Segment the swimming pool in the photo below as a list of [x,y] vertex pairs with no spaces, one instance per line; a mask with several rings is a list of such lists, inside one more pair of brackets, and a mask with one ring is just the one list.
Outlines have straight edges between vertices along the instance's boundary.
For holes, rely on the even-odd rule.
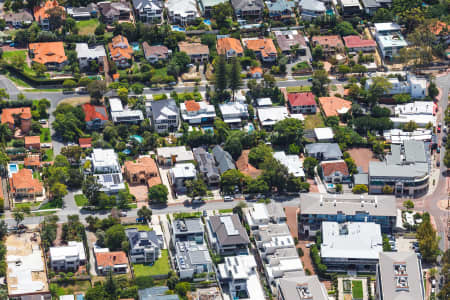
[[209,26],[211,26],[211,21],[208,19],[204,20],[203,19],[203,23]]
[[17,173],[19,169],[19,166],[17,164],[11,163],[13,164],[8,164],[8,169],[9,177],[12,177],[12,174]]
[[131,43],[133,51],[139,51],[140,47],[139,48],[139,43],[133,42],[135,43]]
[[143,137],[142,137],[138,135],[131,135],[133,136],[129,136],[134,139],[140,143],[144,142],[143,141]]
[[249,123],[248,126],[248,133],[250,133],[254,131],[254,125],[251,123]]
[[172,25],[172,30],[175,31],[185,32],[186,30],[183,28],[176,25]]
[[76,296],[76,300],[84,300],[84,295],[82,294],[77,294]]
[[204,126],[206,127],[202,127],[205,132],[208,131],[212,133],[214,132],[214,128],[210,126]]
[[126,149],[121,152],[125,154],[128,155],[132,152],[128,149]]

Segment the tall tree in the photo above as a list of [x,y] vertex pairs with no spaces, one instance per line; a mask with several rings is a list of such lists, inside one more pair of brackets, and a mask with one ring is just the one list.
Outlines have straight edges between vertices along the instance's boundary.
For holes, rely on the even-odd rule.
[[328,75],[325,70],[319,69],[321,70],[318,70],[313,73],[312,86],[312,90],[314,94],[320,97],[321,96],[325,96],[327,92],[327,84],[331,81],[328,79]]
[[226,89],[228,85],[227,84],[227,66],[226,59],[224,55],[219,55],[215,64],[215,90],[220,93],[223,93]]
[[232,98],[234,102],[235,96],[235,92],[242,87],[241,70],[241,66],[239,61],[235,56],[232,61],[231,74],[230,72],[229,81],[229,88],[231,89],[232,93]]
[[385,78],[380,76],[372,78],[372,83],[370,87],[369,86],[367,101],[368,103],[371,107],[378,103],[379,99],[385,94],[392,88],[392,84]]

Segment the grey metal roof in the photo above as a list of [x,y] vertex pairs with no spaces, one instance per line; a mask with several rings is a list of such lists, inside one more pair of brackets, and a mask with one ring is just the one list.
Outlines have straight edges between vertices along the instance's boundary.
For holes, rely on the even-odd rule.
[[161,10],[163,6],[162,2],[157,0],[133,0],[133,5],[136,10],[137,11],[142,12],[146,10]]
[[411,162],[427,162],[427,157],[425,149],[424,142],[422,141],[408,140],[403,142],[405,157],[406,161]]
[[186,235],[199,233],[203,233],[204,231],[203,224],[200,218],[188,218],[184,219],[177,219],[172,222],[172,229],[174,234],[177,235]]
[[[288,277],[280,278],[278,284],[278,289],[284,300],[296,300],[305,299],[324,300],[328,300],[328,295],[327,291],[322,283],[318,279],[317,275],[312,275],[310,276]],[[312,297],[307,297],[310,295]],[[300,296],[303,295],[303,297]]]
[[319,12],[325,12],[326,10],[325,4],[323,2],[315,0],[301,0],[299,4],[299,8],[300,7],[304,10]]
[[386,3],[387,4],[392,3],[392,0],[361,0],[365,8],[375,8],[380,7],[382,3]]
[[[379,299],[400,300],[425,300],[421,264],[415,252],[382,252],[379,257],[378,274],[381,286],[380,292],[383,297]],[[402,288],[398,288],[398,283],[399,277],[401,277],[403,285],[407,285]],[[396,266],[406,267],[404,271],[396,272]]]
[[389,164],[385,162],[380,162],[370,161],[369,164],[369,176],[373,179],[372,177],[391,177],[402,178],[412,180],[412,179],[426,176],[428,173],[428,163],[419,163],[407,165],[393,164]]
[[272,202],[267,204],[266,203],[266,207],[270,217],[274,219],[280,219],[286,218],[286,216],[282,205],[281,204],[281,203]]
[[369,180],[368,178],[368,174],[366,173],[358,173],[353,175],[354,183],[355,185],[359,185],[363,184],[364,185],[368,185]]
[[231,169],[236,169],[233,159],[230,154],[226,151],[220,146],[216,145],[212,150],[215,159],[218,164],[218,167],[221,175],[222,174]]
[[264,8],[264,4],[262,0],[231,0],[232,5],[235,10],[248,11],[262,10]]
[[306,144],[306,151],[309,155],[314,156],[316,157],[321,156],[324,158],[321,160],[326,160],[338,158],[342,158],[343,155],[338,144],[336,143],[314,143],[310,144]]
[[[216,235],[218,243],[222,246],[233,245],[240,245],[250,243],[249,238],[245,229],[239,221],[239,217],[235,214],[231,215],[225,216],[210,216],[209,220],[212,230]],[[231,230],[235,230],[236,234],[228,231],[224,222],[224,218],[231,218],[231,222],[233,227]]]
[[165,100],[151,101],[152,116],[153,120],[156,120],[162,117],[162,118],[166,119],[169,112],[177,114],[179,114],[179,110],[176,104],[175,100],[171,99],[163,99]]
[[182,242],[178,241],[175,246],[176,250],[177,269],[182,270],[191,269],[197,266],[209,265],[212,264],[212,260],[210,256],[208,248],[205,244],[198,244],[194,241],[184,241]]
[[137,228],[127,228],[129,229],[125,229],[125,233],[128,238],[130,246],[131,249],[140,248],[142,247],[147,248],[147,246],[153,246],[158,247],[162,243],[161,238],[157,236],[156,232],[152,230],[148,231],[140,231],[139,232]]
[[386,157],[387,159],[387,163],[390,164],[397,164],[401,162],[401,145],[393,144],[391,146],[391,154]]
[[[397,216],[396,201],[394,196],[366,196],[362,197],[355,195],[332,196],[316,194],[308,194],[302,195],[302,200],[300,204],[300,214],[324,214],[335,215],[339,212],[346,215],[354,215],[360,212],[365,212],[372,216]],[[362,199],[364,202],[362,205]]]
[[207,178],[218,177],[220,176],[219,171],[220,170],[216,167],[215,162],[213,155],[205,151],[204,147],[193,148],[194,159],[198,162],[199,169],[201,173],[205,174]]
[[179,300],[179,296],[175,294],[170,295],[166,295],[166,293],[169,289],[165,286],[155,286],[155,287],[144,289],[138,291],[139,299],[140,300]]

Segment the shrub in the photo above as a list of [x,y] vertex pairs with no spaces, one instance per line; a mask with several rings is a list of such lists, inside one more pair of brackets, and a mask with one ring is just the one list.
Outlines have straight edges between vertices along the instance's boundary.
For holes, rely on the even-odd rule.
[[385,185],[382,190],[383,194],[392,194],[393,192],[393,188],[387,185]]
[[368,190],[367,186],[363,184],[358,184],[360,185],[355,185],[352,190],[353,193],[356,194],[360,194],[367,193],[368,191]]

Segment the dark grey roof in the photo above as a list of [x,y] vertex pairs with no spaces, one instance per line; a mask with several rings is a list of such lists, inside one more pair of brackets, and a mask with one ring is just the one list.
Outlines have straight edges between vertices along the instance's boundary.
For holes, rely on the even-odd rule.
[[321,156],[323,161],[324,160],[325,160],[337,158],[342,158],[343,155],[338,144],[336,143],[312,143],[314,144],[310,144],[306,145],[306,152],[311,156],[317,156],[315,157]]
[[161,243],[161,238],[157,236],[156,232],[152,230],[148,231],[140,231],[139,232],[137,228],[129,228],[125,230],[125,232],[128,238],[130,246],[131,249],[135,248],[144,247],[150,243],[152,243],[154,247],[158,247]]
[[153,120],[157,120],[158,118],[163,117],[165,120],[167,117],[167,115],[164,110],[165,108],[177,114],[179,113],[178,107],[177,106],[175,100],[171,99],[165,99],[163,100],[153,101],[151,102],[152,116]]
[[245,229],[239,221],[239,217],[235,214],[231,215],[221,216],[211,216],[209,220],[212,230],[216,235],[218,243],[222,246],[233,245],[240,245],[250,243],[249,238]]
[[264,4],[262,0],[231,0],[232,5],[235,10],[248,11],[261,10],[264,8]]
[[169,289],[165,286],[155,286],[155,287],[144,289],[138,291],[139,299],[140,300],[179,300],[179,296],[175,294],[167,295],[166,294],[166,293]]
[[198,233],[204,233],[203,224],[200,218],[187,218],[185,219],[177,219],[173,221],[172,226],[173,233],[176,235],[178,234],[182,235],[186,235]]
[[215,159],[218,164],[218,169],[219,167],[220,174],[222,174],[228,170],[236,168],[233,159],[230,154],[226,151],[220,146],[216,145],[212,150]]
[[[310,276],[288,277],[279,278],[278,288],[279,292],[283,295],[282,299],[289,300],[309,299],[320,300],[328,300],[328,294],[326,289],[324,285],[318,279],[317,275]],[[305,296],[304,298],[300,296],[301,292]],[[307,298],[308,295],[312,296]]]
[[198,166],[201,173],[205,174],[208,178],[215,177],[219,177],[219,169],[216,167],[213,155],[205,151],[205,149],[201,147],[198,147],[193,149],[194,159],[198,162]]

